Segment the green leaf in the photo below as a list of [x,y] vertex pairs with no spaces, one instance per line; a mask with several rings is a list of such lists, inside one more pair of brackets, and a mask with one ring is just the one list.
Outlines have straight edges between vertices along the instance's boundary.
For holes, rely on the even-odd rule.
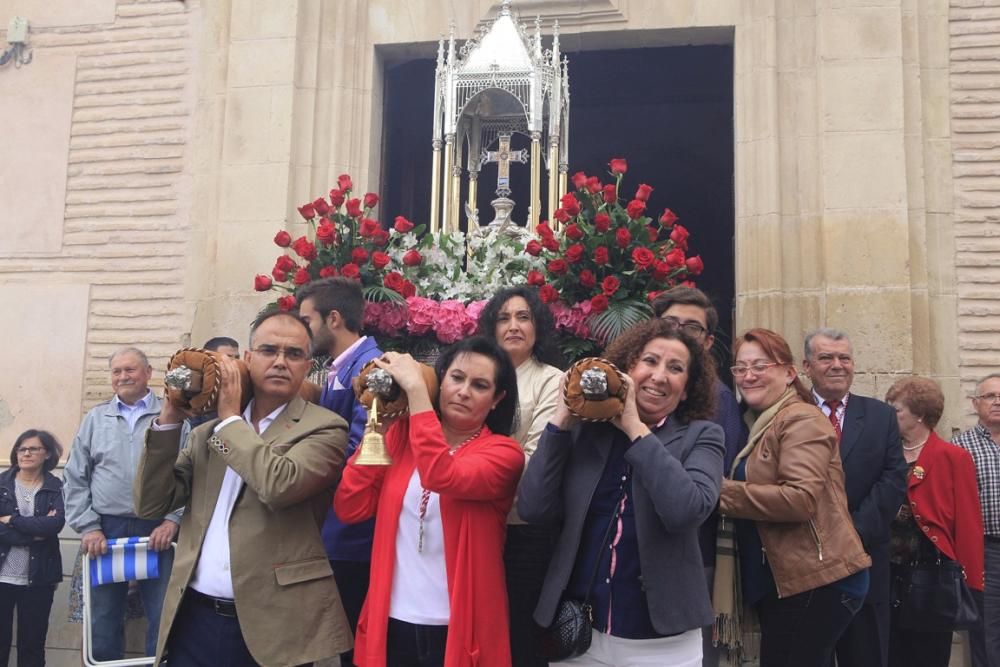
[[634,300],[614,302],[609,304],[609,308],[603,312],[591,315],[588,322],[594,337],[604,345],[613,340],[627,329],[636,324],[652,317],[653,313],[651,308],[648,304]]
[[363,294],[366,301],[375,302],[394,302],[401,303],[405,302],[404,297],[396,291],[383,286],[371,285],[363,288]]

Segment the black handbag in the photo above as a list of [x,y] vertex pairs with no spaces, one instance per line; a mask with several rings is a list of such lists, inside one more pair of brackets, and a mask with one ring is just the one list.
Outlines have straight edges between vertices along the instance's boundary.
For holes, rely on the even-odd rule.
[[898,624],[903,629],[921,631],[952,631],[968,629],[978,621],[978,607],[967,584],[964,569],[955,561],[945,557],[929,563],[918,563],[900,567],[894,577],[892,602]]
[[616,509],[604,535],[587,589],[587,593],[582,602],[564,597],[559,604],[552,624],[539,633],[537,644],[537,654],[551,663],[570,659],[585,654],[589,648],[592,640],[592,609],[589,600],[601,561],[600,555],[606,550],[613,529],[619,519],[622,507],[622,499],[626,493],[631,475],[631,466],[622,479],[619,497],[615,505]]

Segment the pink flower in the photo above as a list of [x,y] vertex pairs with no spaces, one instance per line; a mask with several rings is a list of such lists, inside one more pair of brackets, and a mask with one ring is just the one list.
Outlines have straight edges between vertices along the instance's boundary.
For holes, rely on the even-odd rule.
[[405,328],[407,316],[407,308],[405,304],[390,302],[367,302],[365,306],[364,319],[364,329],[369,330],[375,330],[388,335],[397,335]]
[[408,333],[415,335],[424,335],[431,332],[435,324],[437,318],[438,302],[422,297],[413,296],[406,299],[408,310],[408,315],[406,328]]
[[465,306],[462,302],[454,300],[447,300],[440,303],[434,325],[434,331],[439,341],[448,344],[456,342],[466,336],[470,325],[474,328],[475,322],[469,318]]
[[489,300],[481,300],[479,301],[473,301],[466,305],[466,313],[473,323],[477,323],[481,313],[488,301]]

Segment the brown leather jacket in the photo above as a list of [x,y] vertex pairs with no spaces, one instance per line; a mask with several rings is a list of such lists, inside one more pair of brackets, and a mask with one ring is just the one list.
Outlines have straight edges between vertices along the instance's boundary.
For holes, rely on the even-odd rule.
[[843,472],[836,435],[829,421],[817,407],[794,397],[778,413],[747,459],[746,482],[724,480],[720,500],[720,509],[724,516],[754,520],[780,597],[787,597],[831,583],[871,566],[871,558],[865,553],[848,511]]

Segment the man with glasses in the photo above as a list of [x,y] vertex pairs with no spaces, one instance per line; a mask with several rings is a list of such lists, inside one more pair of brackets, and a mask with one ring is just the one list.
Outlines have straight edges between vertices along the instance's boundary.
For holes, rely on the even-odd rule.
[[852,344],[844,332],[830,328],[821,328],[807,334],[804,344],[803,370],[811,381],[814,401],[830,421],[839,438],[848,504],[854,525],[872,562],[869,589],[864,603],[838,642],[836,649],[838,667],[886,667],[887,663],[890,615],[889,594],[890,585],[889,558],[890,524],[905,498],[907,466],[903,456],[901,439],[894,410],[882,401],[850,393],[855,371]]
[[[113,398],[92,408],[85,417],[74,440],[64,472],[64,491],[67,523],[80,534],[83,557],[95,557],[107,552],[108,539],[124,537],[149,537],[150,547],[156,551],[162,551],[160,571],[169,575],[172,555],[169,544],[177,537],[179,518],[177,514],[165,512],[143,519],[137,518],[132,495],[132,486],[146,431],[161,407],[160,400],[147,388],[153,372],[145,354],[137,348],[130,347],[117,350],[109,360]],[[128,583],[109,583],[93,588],[91,595],[93,657],[101,662],[123,658],[123,635]],[[145,647],[148,656],[155,650],[160,615],[167,579],[162,575],[158,578],[139,581],[138,588],[148,622]]]
[[[657,295],[652,304],[656,316],[671,323],[702,344],[707,352],[711,352],[715,341],[714,334],[718,324],[718,314],[712,302],[700,289],[680,286]],[[716,376],[714,384],[716,392],[716,410],[713,420],[723,428],[725,435],[724,474],[728,475],[730,467],[737,454],[746,443],[748,431],[742,419],[741,410],[731,389]],[[712,592],[716,558],[716,534],[718,514],[714,512],[702,526],[699,533],[699,540],[710,596]],[[703,629],[703,667],[714,667],[720,664],[721,648],[713,645],[713,625]]]
[[166,401],[149,432],[136,480],[135,497],[139,515],[152,515],[179,507],[185,507],[174,569],[164,608],[156,664],[166,656],[170,665],[301,665],[341,653],[351,646],[351,637],[319,530],[344,464],[348,429],[342,417],[302,399],[298,392],[311,366],[310,331],[297,315],[277,310],[259,319],[251,334],[251,348],[246,357],[254,397],[241,412],[241,388],[238,365],[230,358],[221,359],[221,385],[217,407],[219,418],[194,429],[179,457],[175,454],[185,413]]
[[986,585],[981,597],[976,601],[980,603],[980,622],[969,632],[973,667],[1000,667],[1000,373],[993,373],[983,378],[978,384],[971,405],[979,417],[978,424],[954,438],[954,443],[966,449],[972,455],[976,468],[984,529]]

